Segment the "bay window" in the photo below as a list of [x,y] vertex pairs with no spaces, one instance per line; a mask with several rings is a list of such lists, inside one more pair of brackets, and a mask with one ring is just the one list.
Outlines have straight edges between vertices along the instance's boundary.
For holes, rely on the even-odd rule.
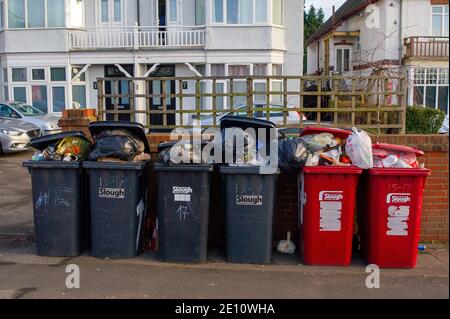
[[204,25],[205,23],[205,0],[195,0],[195,19],[196,25]]
[[414,71],[413,104],[417,106],[423,106],[435,109],[439,109],[448,114],[449,98],[449,68],[416,68]]
[[[212,0],[212,23],[223,24],[245,24],[268,23],[268,0]],[[280,0],[272,0],[276,2]]]
[[272,22],[274,25],[278,25],[282,26],[284,22],[283,16],[284,14],[283,6],[284,8],[283,2],[285,1],[281,0],[272,0],[272,13],[273,17],[272,18]]
[[33,28],[56,27],[65,27],[65,0],[8,0],[8,24],[9,28]]

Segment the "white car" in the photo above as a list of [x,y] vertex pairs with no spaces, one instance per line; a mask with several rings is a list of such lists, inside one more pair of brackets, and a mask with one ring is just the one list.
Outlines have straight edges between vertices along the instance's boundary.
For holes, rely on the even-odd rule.
[[19,119],[32,124],[39,127],[43,135],[47,135],[52,134],[61,133],[62,131],[58,124],[59,117],[46,114],[37,108],[22,102],[7,101],[3,102],[0,101],[0,118],[8,118]]
[[5,153],[10,153],[27,150],[31,148],[30,143],[31,139],[41,136],[41,130],[36,126],[27,122],[17,119],[6,119],[0,118],[0,154]]

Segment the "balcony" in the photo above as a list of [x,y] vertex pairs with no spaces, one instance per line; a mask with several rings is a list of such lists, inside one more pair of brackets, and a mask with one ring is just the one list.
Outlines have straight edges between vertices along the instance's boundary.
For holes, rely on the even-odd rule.
[[449,37],[417,37],[409,37],[404,39],[404,44],[406,48],[405,58],[417,58],[440,59],[449,59]]
[[204,47],[205,43],[205,28],[201,26],[191,27],[155,27],[134,26],[130,27],[89,28],[80,30],[69,30],[69,44],[70,50],[112,49],[132,49],[136,50],[140,49],[159,48],[189,48]]

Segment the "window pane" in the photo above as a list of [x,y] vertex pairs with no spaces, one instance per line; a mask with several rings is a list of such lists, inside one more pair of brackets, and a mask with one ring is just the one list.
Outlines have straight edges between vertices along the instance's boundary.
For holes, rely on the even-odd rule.
[[45,1],[43,0],[34,0],[32,1],[27,1],[28,24],[28,27],[44,27],[45,25],[45,11],[44,13],[45,7]]
[[[216,100],[216,109],[222,110],[223,108],[224,110],[224,98],[226,97],[217,97]],[[217,83],[216,81],[216,92],[217,94],[221,94],[225,93],[225,87],[224,83]]]
[[342,73],[342,49],[337,49],[336,52],[336,71],[340,73]]
[[23,82],[27,81],[27,69],[25,68],[13,68],[12,71],[12,81],[15,82]]
[[265,64],[254,64],[253,69],[253,75],[256,76],[266,76],[267,74],[267,65]]
[[114,21],[117,22],[121,22],[122,20],[121,0],[114,0]]
[[32,69],[32,80],[45,80],[45,69]]
[[[272,84],[272,91],[276,92],[280,92],[281,93],[282,91],[283,88],[281,87],[283,86],[282,82],[278,81],[273,81]],[[282,103],[282,95],[280,94],[281,95],[276,94],[278,95],[272,95],[272,102],[275,103]]]
[[283,74],[282,69],[282,65],[280,64],[272,64],[272,75],[275,76],[282,76]]
[[237,24],[238,22],[238,0],[227,0],[227,23],[230,24]]
[[4,70],[3,68],[3,80],[4,82],[8,82],[8,74],[7,70],[8,71],[6,67]]
[[65,87],[52,87],[53,110],[53,112],[62,112],[65,108]]
[[[82,69],[82,67],[72,67],[72,80]],[[86,80],[86,72],[85,72],[80,76],[79,76],[75,82],[85,82]]]
[[448,14],[449,12],[449,7],[450,6],[446,5],[444,7],[444,12]]
[[267,0],[259,0],[255,2],[255,16],[256,22],[261,23],[267,23]]
[[449,36],[449,16],[447,15],[445,16],[444,17],[444,32],[443,36]]
[[350,50],[348,49],[343,50],[344,52],[344,71],[350,71]]
[[440,15],[433,15],[432,20],[432,34],[435,36],[440,36],[442,32],[442,16]]
[[[233,93],[246,93],[247,91],[247,85],[246,81],[234,81],[233,84]],[[233,102],[233,107],[243,106],[246,105],[247,97],[245,96],[235,96]]]
[[177,0],[170,0],[170,21],[173,22],[177,22]]
[[434,109],[436,106],[436,94],[437,88],[433,86],[430,86],[426,87],[425,106]]
[[[266,90],[266,83],[255,83],[254,91],[259,92],[265,92]],[[266,102],[266,95],[264,94],[255,94],[254,99],[256,103],[262,103]]]
[[224,76],[225,74],[225,65],[223,64],[211,64],[211,76]]
[[101,3],[101,21],[105,23],[109,22],[109,0],[102,0]]
[[253,0],[240,0],[239,3],[239,16],[238,23],[245,24],[252,24],[253,22]]
[[423,106],[423,100],[424,88],[423,86],[417,87],[419,86],[415,86],[414,89],[413,102],[414,106]]
[[437,82],[437,69],[427,69],[426,76],[426,84],[436,84]]
[[441,6],[433,6],[432,8],[432,12],[435,13],[442,13],[442,11],[443,11]]
[[229,76],[249,76],[250,74],[250,66],[246,65],[230,65],[228,70]]
[[66,79],[65,68],[51,68],[51,81],[65,81]]
[[5,101],[9,100],[9,93],[8,86],[5,86],[3,89],[3,97]]
[[196,5],[196,25],[204,25],[205,23],[205,0],[196,0],[195,7]]
[[72,91],[73,107],[76,108],[86,108],[86,86],[84,85],[73,85],[72,87]]
[[425,82],[425,69],[415,69],[414,72],[414,83],[417,84],[424,84]]
[[449,91],[449,87],[447,86],[445,87],[439,87],[438,92],[438,108],[447,114],[448,106]]
[[273,24],[278,25],[283,25],[283,0],[273,0]]
[[25,26],[25,11],[24,0],[10,0],[8,4],[8,23],[10,28],[24,28]]
[[4,7],[4,2],[0,2],[0,26],[2,30],[4,27],[4,21],[3,17]]
[[223,2],[225,0],[213,0],[213,13],[214,11],[213,18],[213,22],[220,23],[224,22]]
[[47,94],[47,87],[45,86],[32,86],[32,105],[40,110],[45,113],[48,113]]
[[47,0],[47,21],[48,27],[64,27],[65,25],[65,17],[64,0]]
[[27,99],[26,88],[24,87],[14,87],[13,90],[14,98],[13,96],[14,100],[15,101],[27,103]]

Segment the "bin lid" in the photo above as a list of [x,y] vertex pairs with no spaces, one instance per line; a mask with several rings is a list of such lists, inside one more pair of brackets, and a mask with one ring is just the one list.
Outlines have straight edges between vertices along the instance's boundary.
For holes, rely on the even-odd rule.
[[146,135],[144,126],[141,123],[122,121],[99,121],[97,122],[93,122],[89,124],[89,130],[94,140],[97,135],[103,131],[108,130],[113,130],[122,129],[127,131],[133,134],[142,140],[145,148],[144,152],[149,154],[151,153],[150,146]]
[[351,131],[342,129],[335,128],[331,128],[311,127],[305,127],[300,133],[300,137],[315,134],[325,133],[329,133],[336,137],[340,138],[341,139],[347,139],[350,134],[351,136],[352,132]]
[[256,119],[242,116],[226,116],[221,119],[220,124],[220,128],[222,129],[236,127],[241,128],[244,130],[248,128],[255,128],[253,129],[264,128],[268,129],[272,128],[276,128],[276,126],[273,122],[265,120],[260,119]]
[[221,166],[220,169],[220,173],[223,174],[245,174],[266,175],[278,175],[281,171],[277,168],[275,172],[270,173],[264,170],[261,171],[259,166]]
[[371,168],[373,169],[368,169],[368,171],[369,175],[382,176],[428,176],[432,173],[430,169],[420,168]]
[[372,145],[373,150],[374,149],[380,149],[397,152],[406,153],[413,153],[417,155],[421,156],[425,155],[423,151],[417,148],[409,147],[410,146],[392,144],[382,143],[377,143]]
[[85,140],[91,144],[91,143],[84,133],[80,131],[69,131],[67,132],[59,133],[55,134],[47,135],[39,137],[32,139],[30,143],[32,147],[41,151],[48,147],[51,144],[56,143],[61,140],[67,137],[75,137],[80,138]]
[[315,174],[360,174],[362,173],[362,169],[355,166],[316,166],[314,167],[305,167],[302,169],[304,173]]
[[81,162],[79,161],[47,161],[25,161],[21,163],[23,167],[34,169],[34,168],[39,169],[80,169],[81,167]]

